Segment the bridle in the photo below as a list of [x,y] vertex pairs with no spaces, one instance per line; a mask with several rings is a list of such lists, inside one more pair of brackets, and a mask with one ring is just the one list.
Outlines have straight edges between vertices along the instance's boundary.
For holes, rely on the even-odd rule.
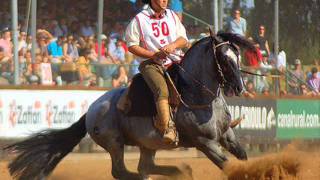
[[[204,84],[199,80],[195,78],[192,74],[185,70],[180,64],[176,64],[179,69],[190,77],[192,81],[196,83],[198,85],[211,96],[211,99],[214,99],[220,95],[220,88],[223,88],[225,83],[227,83],[227,82],[223,73],[216,53],[218,48],[226,44],[231,44],[229,41],[223,42],[216,45],[215,46],[214,40],[212,37],[212,44],[214,55],[213,57],[218,69],[219,79],[219,85],[217,89],[217,92],[214,92],[211,90]],[[186,107],[192,109],[206,109],[211,107],[211,102],[210,104],[200,105],[191,105],[187,103],[182,99],[181,94],[177,91],[176,91],[182,104]],[[165,52],[164,53],[170,58],[171,60],[170,55]],[[175,55],[177,54],[172,54]]]
[[214,56],[218,71],[220,77],[219,78],[219,88],[223,88],[225,83],[227,82],[221,68],[221,66],[217,57],[216,51],[217,53],[217,48],[221,47],[221,46],[226,44],[230,45],[230,42],[228,41],[220,43],[216,45],[215,46],[214,39],[212,36],[212,40],[213,48]]
[[[176,64],[179,69],[184,73],[188,75],[194,83],[195,83],[202,88],[201,89],[205,91],[210,95],[212,100],[219,96],[220,94],[220,89],[225,87],[226,84],[229,84],[224,75],[218,58],[217,57],[217,49],[223,46],[224,45],[231,45],[234,49],[235,50],[239,51],[236,45],[227,41],[219,43],[216,45],[215,43],[216,39],[215,39],[213,34],[211,34],[213,53],[214,53],[213,60],[216,64],[218,72],[219,77],[218,78],[219,84],[217,90],[217,92],[214,92],[207,87],[206,85],[199,80],[195,78],[192,74],[184,69],[180,64]],[[207,109],[211,107],[211,102],[210,104],[200,105],[191,105],[185,102],[182,98],[180,93],[176,90],[176,91],[179,96],[180,102],[186,107],[190,109]],[[237,68],[238,66],[240,72],[259,76],[266,76],[263,74],[257,74],[246,71],[241,69],[240,66],[240,60],[238,56],[237,57]],[[168,56],[167,57],[171,59],[169,53],[168,55],[165,51],[164,53]],[[172,54],[178,56],[180,55],[174,54]],[[243,80],[242,78],[242,82],[243,84]]]

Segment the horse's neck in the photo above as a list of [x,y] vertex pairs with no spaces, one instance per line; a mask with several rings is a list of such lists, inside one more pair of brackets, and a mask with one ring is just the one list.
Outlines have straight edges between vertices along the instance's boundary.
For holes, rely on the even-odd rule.
[[182,97],[185,98],[186,101],[198,104],[207,104],[214,99],[213,95],[204,88],[207,88],[217,96],[218,86],[217,80],[213,80],[216,75],[213,64],[212,66],[213,57],[206,57],[202,54],[206,54],[203,52],[192,51],[185,58],[184,62],[181,67],[186,71],[180,70],[179,74],[183,82],[180,88]]

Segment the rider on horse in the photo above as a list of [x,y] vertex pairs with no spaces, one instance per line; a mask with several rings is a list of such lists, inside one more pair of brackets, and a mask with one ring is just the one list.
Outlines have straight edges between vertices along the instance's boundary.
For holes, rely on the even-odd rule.
[[168,143],[172,143],[176,141],[176,137],[177,135],[174,127],[168,125],[171,120],[169,101],[169,91],[164,74],[163,68],[168,68],[173,63],[179,63],[182,52],[181,49],[187,47],[188,43],[185,29],[178,17],[172,10],[166,9],[168,4],[168,0],[142,0],[144,4],[148,4],[146,9],[143,10],[133,18],[126,30],[126,39],[129,49],[129,51],[139,57],[141,62],[139,69],[144,79],[153,93],[155,102],[156,102],[157,116],[154,122],[155,126],[163,136],[163,140]]

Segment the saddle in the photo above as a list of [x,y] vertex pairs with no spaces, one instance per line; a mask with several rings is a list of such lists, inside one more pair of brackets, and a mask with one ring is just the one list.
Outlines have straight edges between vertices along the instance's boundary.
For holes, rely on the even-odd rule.
[[[123,92],[117,104],[117,108],[124,112],[127,116],[131,117],[135,116],[136,117],[152,117],[156,116],[157,112],[153,94],[151,90],[148,86],[143,77],[140,73],[133,77],[131,85]],[[178,79],[177,68],[173,65],[167,70],[169,77],[165,75],[165,77],[169,91],[169,103],[172,110],[176,109],[180,104],[180,100],[179,93],[176,87]]]

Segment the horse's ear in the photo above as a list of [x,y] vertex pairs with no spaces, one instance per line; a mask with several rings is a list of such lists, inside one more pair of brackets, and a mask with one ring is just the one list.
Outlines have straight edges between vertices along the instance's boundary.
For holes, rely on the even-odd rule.
[[213,31],[211,27],[209,27],[210,36],[213,37],[217,36],[216,35]]

